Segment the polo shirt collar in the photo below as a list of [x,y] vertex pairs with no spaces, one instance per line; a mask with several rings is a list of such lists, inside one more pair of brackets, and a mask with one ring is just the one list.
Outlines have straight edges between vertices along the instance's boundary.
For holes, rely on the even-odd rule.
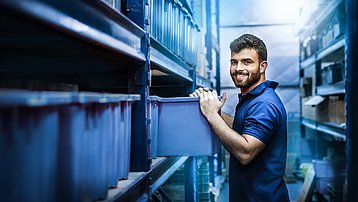
[[241,100],[246,97],[247,97],[247,95],[257,96],[261,94],[267,87],[273,88],[275,89],[278,85],[279,83],[275,81],[266,80],[266,81],[257,86],[245,95],[239,94],[239,100]]

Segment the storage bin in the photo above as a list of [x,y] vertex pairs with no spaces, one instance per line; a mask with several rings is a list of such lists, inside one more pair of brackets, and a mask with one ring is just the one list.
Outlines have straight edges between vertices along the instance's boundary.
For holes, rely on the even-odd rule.
[[164,27],[163,40],[163,44],[167,49],[172,50],[171,44],[172,36],[172,26],[173,28],[172,19],[173,15],[172,6],[172,0],[165,0],[164,9]]
[[158,129],[159,119],[158,121],[159,115],[159,103],[161,99],[160,97],[156,96],[150,96],[148,102],[149,103],[148,110],[148,117],[150,117],[150,127],[149,125],[151,144],[150,151],[150,155],[151,157],[155,157],[160,156],[158,152]]
[[188,25],[188,33],[187,56],[186,55],[187,65],[188,63],[191,67],[193,64],[193,44],[194,46],[193,34],[195,27],[194,22],[193,24],[192,19],[191,17]]
[[344,61],[339,61],[341,62],[337,62],[330,65],[328,65],[322,68],[321,72],[322,84],[323,85],[333,84],[344,80],[345,70],[344,65]]
[[131,109],[131,104],[134,100],[138,100],[140,96],[130,95],[99,94],[93,93],[82,93],[74,95],[73,102],[70,106],[64,107],[61,111],[60,125],[64,126],[60,132],[59,147],[59,159],[58,186],[62,188],[58,190],[58,197],[59,201],[91,201],[99,199],[105,199],[107,196],[107,191],[108,187],[116,186],[118,179],[127,178],[129,171],[130,139]]
[[59,114],[58,110],[60,106],[71,102],[71,94],[67,93],[45,93],[20,90],[0,90],[0,163],[0,195],[1,201],[33,201],[44,202],[56,200],[56,179],[58,146],[57,146],[59,134]]
[[192,20],[190,15],[187,15],[185,19],[186,19],[185,23],[186,29],[186,33],[185,48],[184,61],[185,59],[186,63],[190,65],[191,61],[191,52],[192,34],[192,27],[193,25]]
[[149,99],[151,114],[151,124],[150,128],[151,140],[151,153],[152,157],[161,156],[210,156],[216,154],[219,148],[219,141],[211,129],[207,121],[200,111],[199,100],[198,98],[183,97],[184,98],[152,98]]
[[178,1],[174,1],[173,6],[173,11],[174,15],[173,21],[174,25],[173,28],[174,28],[173,32],[174,36],[173,45],[173,53],[178,56],[180,55],[180,44],[182,40],[181,33],[181,26],[182,20],[181,16],[182,14],[181,10],[182,4]]
[[193,56],[192,56],[193,58],[192,63],[193,61],[193,66],[198,72],[197,64],[198,66],[198,53],[200,49],[198,41],[199,34],[200,30],[198,26],[198,25],[195,24],[195,27],[193,31],[193,35],[192,52]]
[[150,14],[150,32],[153,38],[157,39],[159,41],[157,42],[163,43],[163,31],[164,33],[163,27],[164,13],[165,15],[164,8],[164,0],[151,0],[150,3],[150,9],[151,7]]
[[346,161],[334,160],[313,160],[313,163],[315,172],[315,176],[318,178],[328,178],[341,177],[346,172],[345,167],[346,169],[345,162]]
[[150,33],[153,38],[158,39],[157,31],[157,27],[158,19],[157,21],[158,15],[157,10],[159,9],[155,8],[158,6],[156,2],[156,0],[150,0]]
[[105,0],[105,2],[106,2],[113,8],[119,12],[121,11],[121,0]]
[[342,190],[342,189],[346,176],[345,161],[339,160],[313,160],[314,170],[315,170],[316,184],[316,189],[319,193],[324,194],[328,194],[328,187],[330,186],[336,189],[337,190]]
[[188,28],[188,19],[189,19],[188,15],[189,15],[187,10],[186,9],[182,7],[181,12],[181,37],[182,39],[180,45],[180,53],[179,55],[181,59],[185,61],[185,56],[187,49],[186,51],[187,46],[186,46],[188,38],[187,32]]
[[131,106],[132,102],[139,99],[139,95],[128,95],[88,93],[39,92],[10,90],[12,91],[0,91],[0,161],[3,162],[0,167],[0,196],[3,201],[90,201],[107,198],[108,187],[116,186],[118,179],[126,178],[129,172],[130,152]]

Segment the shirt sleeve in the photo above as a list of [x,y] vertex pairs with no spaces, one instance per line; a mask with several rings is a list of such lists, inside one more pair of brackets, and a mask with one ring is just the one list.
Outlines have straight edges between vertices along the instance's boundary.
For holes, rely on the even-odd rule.
[[275,131],[279,122],[279,111],[277,107],[272,103],[263,101],[254,104],[248,109],[246,117],[244,121],[244,128],[242,134],[250,135],[258,139],[266,145],[267,145],[274,134]]

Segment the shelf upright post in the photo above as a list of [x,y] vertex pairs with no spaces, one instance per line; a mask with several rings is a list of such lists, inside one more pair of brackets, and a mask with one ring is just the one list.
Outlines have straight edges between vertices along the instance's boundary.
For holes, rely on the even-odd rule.
[[[213,41],[212,32],[212,27],[211,14],[212,16],[211,10],[212,12],[211,5],[211,0],[206,0],[206,28],[205,43],[207,52],[206,53],[206,58],[208,62],[208,69],[210,70],[209,79],[213,78],[212,77],[213,72],[212,71],[213,67],[212,64],[212,50],[213,44],[212,39]],[[213,186],[215,186],[214,181],[214,158],[213,156],[209,156],[208,158],[209,164],[209,179]],[[210,193],[210,197],[212,201],[214,197],[212,193]]]
[[[215,6],[216,10],[215,14],[216,18],[215,17],[216,25],[217,39],[217,43],[219,46],[219,50],[216,50],[216,60],[217,58],[216,65],[216,85],[215,87],[218,94],[219,95],[221,95],[221,83],[220,69],[221,71],[220,64],[220,60],[219,62],[220,56],[220,22],[219,18],[220,14],[219,4],[219,0],[215,0]],[[225,157],[222,155],[225,154],[225,153],[222,146],[220,144],[220,148],[218,154],[218,164],[217,173],[220,177],[222,175],[222,171],[221,168],[222,162]]]
[[141,100],[133,105],[131,149],[131,162],[130,160],[131,171],[138,172],[150,171],[150,163],[151,163],[149,155],[150,147],[149,149],[150,140],[149,129],[150,117],[148,117],[148,102],[150,78],[150,48],[149,25],[149,16],[148,9],[149,5],[147,0],[144,1],[140,0],[127,0],[126,11],[126,15],[134,22],[144,30],[145,34],[141,40],[141,51],[146,57],[146,62],[141,62],[129,61],[129,70],[128,85],[129,93],[141,94]]
[[358,157],[358,138],[357,134],[358,128],[358,118],[357,114],[358,110],[358,70],[357,66],[358,62],[358,57],[357,59],[358,51],[357,49],[358,45],[358,2],[355,0],[346,0],[346,17],[347,21],[346,34],[346,51],[345,49],[346,54],[345,58],[346,64],[346,75],[345,84],[347,113],[346,132],[346,151],[347,173],[347,181],[348,185],[347,189],[348,195],[348,201],[358,201],[358,172],[357,174],[358,165],[357,161]]
[[197,172],[198,174],[197,157],[192,156],[194,157],[189,157],[187,161],[185,163],[185,201],[190,201],[194,202],[199,201],[198,195],[199,197],[198,190],[198,181]]
[[[209,66],[208,67],[208,68],[211,72],[212,68],[212,35],[211,28],[212,30],[211,13],[211,0],[206,0],[206,27],[205,42],[206,50],[207,50],[206,54],[206,58]],[[210,73],[210,75],[209,79],[211,78],[211,74],[213,73]]]

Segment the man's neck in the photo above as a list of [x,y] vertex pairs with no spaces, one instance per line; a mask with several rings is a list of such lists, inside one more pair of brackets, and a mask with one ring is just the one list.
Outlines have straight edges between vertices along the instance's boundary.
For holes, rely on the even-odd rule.
[[265,78],[261,78],[258,82],[251,86],[247,88],[240,88],[241,92],[242,95],[246,95],[248,93],[256,87],[262,83],[266,81],[266,80]]

